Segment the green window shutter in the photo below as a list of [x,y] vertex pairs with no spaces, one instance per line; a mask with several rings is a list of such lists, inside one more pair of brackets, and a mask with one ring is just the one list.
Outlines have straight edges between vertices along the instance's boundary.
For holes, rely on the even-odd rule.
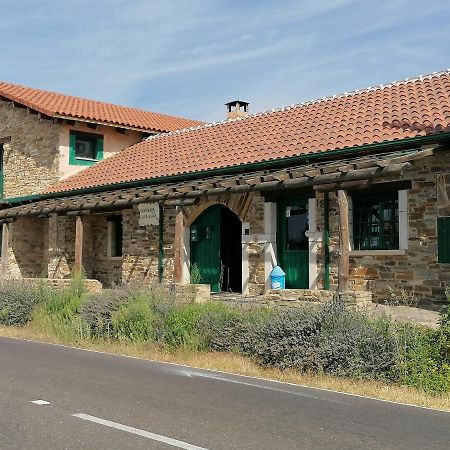
[[103,159],[103,143],[104,139],[102,138],[98,138],[96,141],[96,159],[100,161],[101,160]]
[[71,165],[75,165],[76,163],[76,150],[75,152],[76,145],[76,135],[74,134],[70,134],[69,141],[69,164]]
[[437,220],[438,249],[438,263],[450,263],[450,217],[439,217]]

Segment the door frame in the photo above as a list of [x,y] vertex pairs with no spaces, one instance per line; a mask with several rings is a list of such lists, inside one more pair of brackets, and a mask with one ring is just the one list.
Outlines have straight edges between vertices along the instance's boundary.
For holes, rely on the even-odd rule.
[[[317,290],[319,287],[319,277],[317,260],[320,246],[323,240],[323,234],[317,227],[317,198],[306,195],[305,196],[293,195],[292,194],[278,198],[275,203],[266,203],[275,206],[265,208],[266,220],[266,227],[269,227],[271,232],[275,234],[277,243],[273,246],[269,246],[268,251],[269,253],[266,258],[267,261],[274,261],[275,265],[279,263],[279,249],[278,235],[279,237],[278,228],[279,223],[278,214],[279,203],[287,203],[289,200],[302,199],[307,203],[309,228],[306,234],[308,238],[308,247],[309,251],[308,262],[308,288],[311,290]],[[266,275],[269,281],[269,275],[273,265],[268,264],[266,270],[270,270]]]
[[[191,256],[190,239],[190,230],[191,226],[200,215],[207,209],[215,204],[221,205],[231,210],[234,214],[238,215],[227,205],[219,202],[215,203],[211,203],[197,215],[194,219],[189,222],[189,225],[184,225],[181,240],[181,283],[185,285],[190,283]],[[242,224],[241,239],[242,252],[241,275],[241,289],[242,295],[247,295],[249,291],[249,266],[248,247],[248,243],[244,241],[246,231],[249,227],[249,222],[242,222],[242,218],[238,217]]]
[[[307,234],[309,230],[309,204],[307,196],[301,195],[287,195],[280,198],[277,203],[277,250],[279,261],[283,270],[285,270],[288,274],[288,269],[286,261],[282,262],[282,259],[287,258],[290,253],[296,253],[306,255],[307,252],[307,257],[305,263],[298,270],[300,282],[305,275],[307,279],[304,287],[290,287],[286,289],[307,289],[309,286],[309,238]],[[291,206],[302,206],[306,207],[306,212],[308,219],[308,229],[305,234],[308,239],[307,249],[298,251],[287,251],[285,248],[287,238],[286,223],[286,209]],[[286,284],[289,282],[286,279]]]

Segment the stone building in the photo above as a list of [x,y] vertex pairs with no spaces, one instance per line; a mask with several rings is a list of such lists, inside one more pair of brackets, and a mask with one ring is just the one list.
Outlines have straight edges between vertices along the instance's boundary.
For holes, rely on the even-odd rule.
[[59,94],[8,83],[0,81],[0,198],[6,200],[41,193],[49,186],[128,147],[141,141],[148,136],[181,128],[200,124],[200,122],[106,103]]
[[270,288],[269,274],[276,263],[286,272],[286,288],[298,290],[299,295],[320,296],[336,290],[352,298],[371,293],[375,301],[382,301],[391,295],[414,295],[424,307],[437,307],[445,298],[445,290],[450,281],[450,172],[446,164],[450,163],[450,75],[448,71],[250,115],[245,102],[237,101],[227,105],[232,117],[222,122],[201,125],[152,136],[80,172],[47,184],[42,193],[17,199],[4,199],[0,215],[3,226],[2,275],[7,276],[66,278],[74,271],[84,270],[88,278],[98,279],[105,287],[132,280],[188,283],[195,263],[197,277],[216,291],[233,291],[248,295],[264,294]]

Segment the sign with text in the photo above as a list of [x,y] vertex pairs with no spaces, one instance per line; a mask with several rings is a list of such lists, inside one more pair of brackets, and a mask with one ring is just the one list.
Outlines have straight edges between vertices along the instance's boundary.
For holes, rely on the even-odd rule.
[[159,203],[143,203],[138,205],[139,213],[139,225],[141,226],[158,225],[160,217],[159,210]]

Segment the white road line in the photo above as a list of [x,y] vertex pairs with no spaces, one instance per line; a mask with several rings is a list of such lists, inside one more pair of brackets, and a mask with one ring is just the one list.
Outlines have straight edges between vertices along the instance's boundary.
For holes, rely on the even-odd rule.
[[185,375],[190,378],[195,377],[205,378],[220,381],[248,386],[263,389],[279,392],[285,393],[290,395],[294,395],[318,400],[352,406],[352,403],[341,401],[336,400],[304,393],[280,388],[272,386],[263,385],[254,383],[241,381],[215,375],[216,374],[210,374],[199,372],[188,371],[184,371]]
[[51,403],[49,402],[44,400],[38,399],[40,400],[34,400],[30,402],[38,405],[48,405]]
[[89,421],[112,428],[127,432],[147,438],[157,441],[165,443],[169,445],[187,450],[207,450],[207,449],[168,437],[125,425],[100,418],[93,416],[81,413],[72,414],[72,416],[88,421]]
[[43,345],[57,347],[65,349],[73,350],[104,355],[115,358],[124,358],[176,368],[175,373],[181,373],[181,375],[186,376],[186,369],[194,369],[203,371],[207,373],[213,373],[222,374],[225,376],[234,376],[247,379],[260,381],[282,385],[286,385],[309,390],[313,390],[367,400],[411,408],[421,409],[439,413],[450,414],[449,410],[403,402],[374,397],[366,395],[347,392],[329,388],[317,387],[299,383],[289,382],[260,377],[213,369],[192,366],[185,364],[164,361],[129,355],[79,347],[70,345],[48,342],[11,336],[6,336],[0,335],[0,339],[7,339],[19,341],[23,341]]

